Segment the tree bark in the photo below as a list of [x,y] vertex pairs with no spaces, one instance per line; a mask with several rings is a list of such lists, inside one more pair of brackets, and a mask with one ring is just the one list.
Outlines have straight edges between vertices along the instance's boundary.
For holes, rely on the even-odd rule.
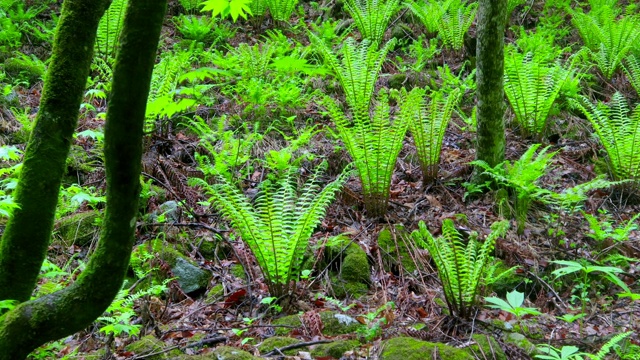
[[490,166],[494,166],[504,161],[505,147],[505,133],[504,114],[505,110],[504,91],[504,37],[507,12],[507,0],[479,0],[477,27],[476,70],[477,84],[477,148],[476,159],[486,161]]
[[[107,206],[100,241],[85,270],[75,283],[65,289],[19,305],[0,318],[0,360],[23,359],[34,349],[45,343],[74,333],[86,327],[102,314],[120,290],[128,265],[133,244],[140,186],[140,174],[144,115],[159,35],[166,10],[166,0],[131,0],[128,7],[121,39],[121,46],[116,59],[111,97],[109,102],[105,131],[105,164],[107,179]],[[96,2],[88,0],[76,0],[89,7]],[[25,187],[24,192],[32,190]]]
[[21,301],[29,301],[49,245],[59,191],[70,146],[77,123],[78,113],[90,68],[98,23],[108,4],[109,0],[65,0],[54,41],[53,52],[45,80],[45,84],[35,125],[26,149],[18,185],[13,195],[20,208],[14,210],[0,242],[0,300],[11,299]]

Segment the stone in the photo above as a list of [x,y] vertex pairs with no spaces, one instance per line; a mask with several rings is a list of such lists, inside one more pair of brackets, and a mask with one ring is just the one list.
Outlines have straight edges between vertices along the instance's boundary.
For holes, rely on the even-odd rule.
[[[262,343],[257,346],[261,353],[265,354],[277,348],[280,349],[283,347],[294,344],[300,343],[301,341],[297,339],[288,337],[280,336],[274,336],[264,340]],[[282,352],[286,355],[296,355],[299,349],[292,349]]]
[[95,225],[95,221],[99,216],[96,211],[86,211],[69,215],[62,218],[56,222],[57,235],[60,240],[65,246],[69,246],[73,244],[80,246],[88,246],[93,240],[97,240],[99,233],[99,226]]
[[178,257],[172,271],[173,275],[177,277],[177,280],[182,290],[188,294],[206,288],[212,275],[207,271],[203,270],[196,266],[190,263],[182,257]]
[[455,360],[474,360],[475,358],[466,351],[440,343],[433,343],[419,340],[409,337],[398,337],[384,341],[381,346],[383,350],[379,360],[421,360],[435,358],[436,353],[440,359]]
[[[125,349],[138,355],[143,355],[152,353],[157,352],[161,352],[167,345],[161,340],[156,338],[152,335],[147,335],[136,341],[126,346]],[[178,348],[170,351],[147,357],[145,359],[155,360],[170,359],[174,359],[181,356],[182,352]]]
[[360,342],[356,340],[339,340],[331,343],[318,345],[311,351],[311,355],[315,358],[320,357],[332,357],[336,359],[340,359],[346,352],[357,348],[360,346]]

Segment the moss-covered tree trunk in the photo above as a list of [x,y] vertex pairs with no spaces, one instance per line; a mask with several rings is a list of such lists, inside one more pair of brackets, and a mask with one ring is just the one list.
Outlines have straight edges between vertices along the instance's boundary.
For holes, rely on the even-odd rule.
[[[100,241],[85,270],[75,282],[67,288],[31,301],[23,302],[0,318],[0,360],[24,359],[32,350],[45,343],[74,333],[88,326],[105,311],[121,287],[127,268],[133,244],[140,184],[140,175],[144,114],[160,31],[166,8],[166,0],[135,0],[129,2],[121,39],[121,46],[116,59],[112,89],[105,128],[105,165],[107,177],[107,206]],[[41,116],[40,121],[53,122],[45,126],[55,131],[61,119]],[[93,0],[72,0],[73,5],[88,8],[97,5]],[[40,222],[52,222],[53,211],[49,211],[38,218],[32,217],[36,224]],[[22,193],[36,191],[38,196],[42,196],[42,188],[23,187]],[[57,73],[51,72],[47,80],[57,78]],[[83,49],[91,53],[92,43]],[[73,114],[73,118],[77,117],[78,103]],[[59,33],[58,46],[64,41]],[[65,10],[70,11],[71,4],[65,4]],[[85,32],[89,30],[76,28],[76,32]],[[14,275],[10,273],[1,273],[2,277]],[[57,187],[51,196],[57,198]],[[13,228],[14,233],[22,230]],[[59,68],[66,70],[65,65]]]
[[507,0],[479,0],[477,24],[477,47],[476,52],[477,70],[476,74],[477,80],[477,153],[476,158],[494,166],[504,161],[505,147],[505,135],[504,114],[505,110],[504,91],[504,37],[507,12]]
[[0,244],[0,300],[11,299],[21,301],[29,300],[33,290],[50,241],[58,195],[73,134],[77,124],[78,112],[89,73],[98,23],[108,4],[109,0],[65,0],[54,41],[53,51],[34,128],[27,146],[18,185],[13,195],[20,208],[15,210],[7,225]]

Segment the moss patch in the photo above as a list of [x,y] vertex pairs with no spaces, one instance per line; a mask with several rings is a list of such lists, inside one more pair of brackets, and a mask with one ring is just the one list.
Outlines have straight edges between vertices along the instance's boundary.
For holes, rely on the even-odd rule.
[[218,284],[211,288],[208,292],[206,296],[205,302],[208,303],[214,303],[221,300],[221,299],[224,295],[224,288],[222,284]]
[[463,350],[459,349],[439,343],[432,343],[408,337],[398,337],[383,342],[383,351],[379,360],[420,360],[432,358],[436,353],[442,359],[453,360],[474,360],[473,356]]
[[260,359],[245,351],[229,346],[219,346],[212,352],[213,356],[207,357],[207,359],[226,360],[256,360]]
[[[143,337],[139,340],[132,343],[128,345],[125,349],[134,353],[137,355],[149,354],[150,353],[162,351],[166,346],[163,341],[158,339],[151,335]],[[154,360],[167,359],[173,359],[182,355],[181,351],[175,349],[168,352],[155,355],[154,356],[146,357],[146,359]]]
[[335,297],[340,298],[351,296],[356,298],[368,293],[370,281],[370,270],[367,255],[361,247],[354,243],[344,236],[340,236],[335,238],[326,248],[326,258],[332,262],[330,278]]
[[290,333],[293,329],[301,327],[302,323],[299,315],[288,315],[290,316],[285,316],[272,321],[272,325],[284,326],[282,327],[275,327],[275,331],[276,335],[285,335]]
[[331,336],[354,333],[356,330],[362,326],[358,321],[349,316],[330,311],[320,312],[321,319],[324,326],[323,333],[324,335]]
[[515,346],[521,349],[530,356],[537,354],[537,350],[536,346],[527,339],[524,335],[517,333],[512,332],[505,336],[503,340],[506,344],[510,344]]
[[338,359],[342,357],[345,352],[358,348],[360,346],[360,342],[356,340],[341,340],[326,344],[321,344],[317,346],[311,351],[311,355],[315,358],[316,357],[332,357]]
[[[297,339],[288,337],[278,336],[274,336],[264,340],[258,347],[261,353],[265,354],[277,348],[280,349],[283,347],[294,344],[300,343],[301,341]],[[294,349],[282,352],[286,355],[294,355],[298,353],[299,349]]]
[[401,269],[410,273],[414,272],[417,268],[410,251],[408,244],[412,244],[410,234],[400,225],[396,225],[392,233],[392,230],[388,228],[383,229],[378,236],[378,245],[382,255],[383,265],[386,271],[396,273],[400,273]]
[[496,340],[492,337],[480,334],[473,335],[473,340],[477,343],[467,348],[469,353],[477,358],[483,358],[483,354],[487,357],[494,360],[507,360],[506,355]]
[[87,211],[69,215],[59,220],[56,225],[58,237],[62,243],[68,246],[72,244],[80,246],[85,246],[91,243],[91,242],[98,237],[99,227],[94,224],[94,222],[98,217],[98,213],[94,211]]

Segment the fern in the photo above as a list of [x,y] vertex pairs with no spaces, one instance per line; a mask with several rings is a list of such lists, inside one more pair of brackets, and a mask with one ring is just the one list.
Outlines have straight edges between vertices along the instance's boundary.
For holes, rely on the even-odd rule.
[[101,19],[98,26],[96,41],[96,47],[97,53],[105,59],[108,63],[112,63],[115,56],[118,41],[123,25],[125,11],[129,0],[113,0]]
[[251,10],[252,15],[256,17],[263,17],[265,14],[268,8],[268,1],[266,0],[252,0],[249,6]]
[[191,179],[190,184],[202,186],[211,197],[210,200],[231,223],[255,256],[258,264],[264,276],[271,295],[277,297],[288,295],[293,288],[291,283],[298,278],[304,254],[307,248],[310,237],[337,192],[348,177],[348,173],[344,172],[335,180],[324,187],[320,187],[321,168],[317,169],[308,181],[303,186],[300,195],[295,183],[298,169],[292,166],[285,175],[276,181],[267,180],[260,183],[260,191],[252,203],[238,189],[223,178],[219,179],[219,184],[211,185],[200,179]]
[[194,13],[198,8],[201,2],[201,0],[179,0],[180,5],[182,6],[187,13]]
[[516,120],[521,127],[525,135],[532,135],[540,140],[546,128],[548,116],[556,100],[560,97],[561,91],[566,83],[575,76],[575,71],[565,69],[558,64],[549,66],[535,61],[532,54],[522,55],[513,53],[505,58],[505,82],[504,86],[507,97],[514,111]]
[[552,197],[551,192],[538,186],[536,181],[545,174],[548,169],[549,163],[555,153],[548,153],[549,146],[545,148],[536,155],[536,152],[541,144],[535,144],[530,147],[520,158],[512,164],[506,162],[499,164],[495,167],[490,167],[485,161],[478,160],[471,163],[485,170],[484,174],[488,175],[497,181],[500,185],[505,186],[513,190],[515,198],[514,202],[519,235],[523,233],[527,214],[530,205],[534,198],[541,200],[547,198],[550,202]]
[[347,10],[350,14],[359,30],[362,35],[363,39],[367,39],[374,43],[381,43],[385,32],[391,20],[391,17],[396,13],[399,8],[400,0],[346,0],[345,5]]
[[443,2],[436,0],[417,1],[409,0],[404,4],[423,24],[429,34],[433,34],[437,33],[439,24],[444,14],[453,0],[447,0]]
[[455,228],[453,221],[445,218],[442,225],[442,235],[435,239],[422,220],[419,224],[419,229],[412,233],[412,237],[418,245],[428,250],[434,260],[444,291],[445,298],[451,314],[464,319],[470,318],[473,314],[473,308],[476,303],[480,286],[486,275],[486,265],[491,258],[490,254],[494,247],[496,239],[504,235],[510,225],[506,220],[494,223],[491,227],[492,231],[483,243],[479,244],[473,235],[466,244],[461,235]]
[[525,3],[527,1],[525,0],[508,0],[507,5],[507,17],[509,17],[515,9],[516,7]]
[[436,179],[437,175],[441,149],[444,134],[454,109],[461,97],[461,93],[459,89],[455,89],[446,96],[440,91],[436,91],[432,92],[430,102],[425,96],[426,91],[415,87],[410,93],[405,95],[401,105],[401,112],[407,119],[412,136],[414,140],[423,176],[423,183],[427,183]]
[[632,180],[632,186],[637,186],[640,179],[640,105],[631,114],[624,96],[617,92],[613,96],[609,106],[603,104],[593,105],[589,99],[583,96],[573,103],[588,119],[596,131],[607,153],[610,172],[614,180]]
[[298,4],[298,0],[266,0],[267,7],[268,7],[273,20],[284,23],[288,22],[294,10],[296,5]]
[[264,78],[266,77],[269,65],[273,59],[276,49],[271,42],[268,41],[262,44],[256,44],[252,46],[245,43],[242,43],[229,52],[228,56],[235,57],[238,61],[237,67],[241,72],[243,78]]
[[387,54],[396,43],[395,39],[390,40],[379,51],[376,45],[367,40],[357,45],[353,38],[348,38],[341,49],[342,61],[339,61],[337,55],[319,38],[314,33],[309,33],[310,39],[316,50],[323,56],[326,66],[334,72],[344,91],[347,103],[353,112],[355,118],[368,118],[370,105],[378,75]]
[[640,95],[640,59],[637,57],[632,55],[627,57],[623,65],[623,69],[626,74],[628,79],[632,86],[636,91],[637,94]]
[[603,360],[613,347],[626,338],[632,334],[632,331],[622,333],[618,334],[613,337],[603,345],[599,351],[594,355],[590,354],[586,354],[590,359],[595,360]]
[[620,19],[616,19],[616,12],[608,6],[604,6],[597,11],[593,11],[587,14],[581,11],[571,11],[573,18],[573,22],[580,34],[588,50],[596,64],[602,73],[607,79],[611,79],[616,71],[620,66],[623,60],[634,48],[636,42],[640,37],[640,15],[627,15]]
[[477,2],[468,3],[464,0],[454,0],[449,3],[448,9],[443,14],[441,19],[438,23],[438,32],[443,41],[444,45],[458,51],[462,50],[464,45],[464,37],[474,20],[478,6]]
[[401,149],[408,125],[408,117],[401,115],[391,122],[389,112],[388,96],[385,90],[381,90],[378,96],[378,100],[372,117],[354,116],[353,122],[349,121],[343,112],[331,98],[325,97],[324,103],[338,130],[338,134],[345,145],[347,150],[353,159],[361,181],[365,206],[368,214],[372,217],[382,216],[386,213],[390,194],[391,179],[397,158]]

